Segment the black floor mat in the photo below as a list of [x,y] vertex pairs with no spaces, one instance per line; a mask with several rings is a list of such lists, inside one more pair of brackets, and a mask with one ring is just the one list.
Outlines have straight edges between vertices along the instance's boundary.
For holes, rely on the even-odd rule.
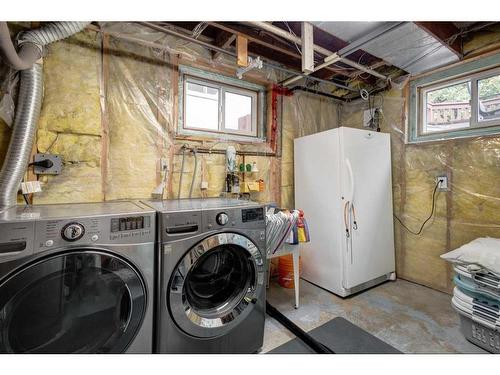
[[[313,338],[332,349],[335,353],[342,354],[395,354],[402,353],[393,347],[343,318],[338,317],[308,332]],[[296,338],[268,352],[267,354],[311,354],[315,352],[311,349],[299,339]]]

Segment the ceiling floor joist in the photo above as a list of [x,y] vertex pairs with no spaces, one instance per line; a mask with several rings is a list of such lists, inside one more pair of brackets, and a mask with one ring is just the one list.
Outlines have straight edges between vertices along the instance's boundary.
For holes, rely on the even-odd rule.
[[444,46],[446,47],[460,58],[463,58],[461,38],[460,35],[460,30],[453,23],[449,22],[414,22],[417,26],[430,34]]
[[[229,51],[211,44],[194,38],[190,36],[156,24],[151,22],[136,22],[141,25],[146,26],[154,30],[163,32],[191,42],[197,44],[204,46],[208,49],[229,55],[236,58],[238,53]],[[299,72],[289,69],[269,61],[263,61],[264,65],[278,70],[287,73],[295,75],[301,75],[314,81],[327,84],[343,89],[354,92],[358,92],[358,90],[335,82],[326,80],[320,78],[304,75]]]
[[[256,21],[248,21],[244,22],[251,25],[274,33],[295,43],[301,43],[301,38],[275,26],[271,24],[266,22]],[[385,80],[389,78],[365,66],[343,57],[336,61],[340,61],[354,68],[370,74],[376,77]],[[314,50],[325,56],[325,63],[331,59],[336,58],[336,52],[331,51],[323,47],[314,44],[313,46]]]

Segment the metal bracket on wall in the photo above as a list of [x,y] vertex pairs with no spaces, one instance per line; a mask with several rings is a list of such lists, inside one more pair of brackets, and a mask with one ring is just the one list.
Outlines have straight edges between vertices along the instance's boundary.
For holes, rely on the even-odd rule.
[[34,161],[29,165],[32,165],[34,169],[34,173],[40,175],[60,175],[62,168],[62,161],[60,155],[50,154],[44,154],[38,153],[34,155]]

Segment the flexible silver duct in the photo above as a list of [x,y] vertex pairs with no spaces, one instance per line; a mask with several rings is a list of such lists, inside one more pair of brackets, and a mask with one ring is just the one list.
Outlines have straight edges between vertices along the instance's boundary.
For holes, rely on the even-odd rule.
[[[20,88],[13,128],[9,145],[0,173],[0,211],[16,204],[17,193],[28,163],[39,118],[43,94],[43,68],[41,64],[32,62],[30,68],[21,71]],[[18,58],[29,56],[33,58],[33,54],[23,54],[23,47],[32,50],[35,45],[41,52],[44,46],[70,36],[82,30],[89,23],[85,22],[59,22],[48,24],[38,29],[25,32],[21,34],[19,40],[21,49],[18,54]],[[2,50],[10,49],[3,46]],[[2,38],[2,43],[7,42]]]
[[0,211],[15,204],[19,185],[22,180],[31,151],[41,107],[43,87],[43,66],[40,64],[35,64],[29,69],[21,71],[21,80],[14,124],[8,149],[0,174]]
[[41,29],[29,30],[21,33],[18,39],[21,44],[25,42],[31,42],[43,46],[45,46],[49,44],[66,38],[83,30],[90,22],[54,22],[44,25]]

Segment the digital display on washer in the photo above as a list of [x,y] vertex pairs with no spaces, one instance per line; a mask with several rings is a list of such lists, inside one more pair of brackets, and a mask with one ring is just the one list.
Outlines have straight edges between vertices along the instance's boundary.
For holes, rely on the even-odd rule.
[[261,208],[245,209],[242,210],[242,222],[245,222],[260,221],[264,219],[264,211],[262,207]]
[[150,216],[135,216],[133,217],[127,217],[115,218],[111,219],[111,232],[118,232],[148,228],[150,227]]

